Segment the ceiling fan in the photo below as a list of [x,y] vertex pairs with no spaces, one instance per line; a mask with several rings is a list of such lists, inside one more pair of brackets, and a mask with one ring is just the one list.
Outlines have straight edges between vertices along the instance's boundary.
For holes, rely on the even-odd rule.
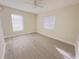
[[39,7],[42,8],[43,8],[43,3],[42,5],[43,0],[31,0],[34,7],[35,8]]
[[41,7],[42,8],[43,7],[41,3],[42,3],[42,0],[34,0],[34,6],[37,7]]

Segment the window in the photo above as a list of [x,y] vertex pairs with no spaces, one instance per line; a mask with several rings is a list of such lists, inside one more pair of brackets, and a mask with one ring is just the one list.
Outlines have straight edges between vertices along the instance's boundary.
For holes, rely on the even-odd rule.
[[23,16],[13,14],[11,15],[12,21],[12,26],[13,32],[22,31],[24,30],[23,23]]
[[47,16],[43,18],[43,28],[48,29],[54,29],[55,25],[55,16]]

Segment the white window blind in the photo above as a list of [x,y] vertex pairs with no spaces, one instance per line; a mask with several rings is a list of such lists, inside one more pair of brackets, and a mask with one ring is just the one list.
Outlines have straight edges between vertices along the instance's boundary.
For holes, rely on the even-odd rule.
[[23,16],[13,14],[11,15],[12,19],[12,26],[13,32],[22,31],[24,30],[23,21]]
[[43,28],[48,29],[54,29],[55,25],[55,16],[47,16],[43,18]]

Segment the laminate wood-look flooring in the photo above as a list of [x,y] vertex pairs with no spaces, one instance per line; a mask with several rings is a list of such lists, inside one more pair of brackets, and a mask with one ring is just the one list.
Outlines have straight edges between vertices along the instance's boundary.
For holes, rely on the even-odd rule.
[[31,34],[25,35],[9,38],[4,40],[6,40],[6,48],[5,59],[74,59],[75,54],[74,49],[74,47],[70,45],[66,44],[56,40],[42,35],[35,33]]

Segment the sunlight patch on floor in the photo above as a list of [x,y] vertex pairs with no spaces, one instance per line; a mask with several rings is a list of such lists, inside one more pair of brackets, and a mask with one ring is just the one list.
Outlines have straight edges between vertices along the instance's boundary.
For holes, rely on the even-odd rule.
[[72,59],[71,55],[62,49],[61,49],[57,47],[56,46],[56,50],[63,55],[65,59]]

